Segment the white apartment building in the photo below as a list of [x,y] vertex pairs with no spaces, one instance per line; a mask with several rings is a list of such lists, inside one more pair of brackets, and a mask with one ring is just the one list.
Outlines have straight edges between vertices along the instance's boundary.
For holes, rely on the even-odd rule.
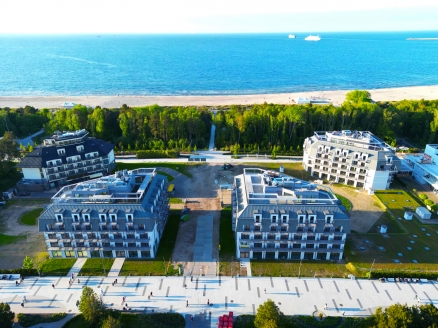
[[244,169],[243,174],[235,176],[232,194],[232,228],[235,233],[237,258],[300,260],[339,260],[343,258],[345,242],[350,229],[350,218],[330,188],[258,168]]
[[303,166],[311,175],[322,179],[369,190],[383,190],[389,188],[395,174],[411,170],[408,168],[401,169],[401,160],[396,156],[393,148],[369,131],[357,131],[344,130],[340,131],[315,131],[314,135],[305,139],[303,147]]
[[427,144],[425,150],[425,152],[420,154],[406,154],[403,158],[402,163],[407,165],[413,170],[412,175],[415,180],[421,184],[427,185],[429,189],[434,191],[434,192],[438,193],[438,144]]

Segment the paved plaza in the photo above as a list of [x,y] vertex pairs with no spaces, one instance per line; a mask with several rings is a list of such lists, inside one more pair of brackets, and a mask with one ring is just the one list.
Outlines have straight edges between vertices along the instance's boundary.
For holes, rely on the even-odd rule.
[[[117,277],[118,285],[112,286],[115,277],[79,277],[80,283],[76,276],[73,285],[69,285],[69,277],[27,277],[19,287],[14,281],[0,280],[0,302],[8,302],[15,313],[54,313],[58,312],[77,313],[76,301],[79,300],[83,286],[90,286],[99,295],[103,292],[103,301],[108,308],[121,310],[126,303],[132,311],[178,312],[185,316],[189,327],[216,327],[220,315],[233,311],[235,316],[242,314],[254,314],[259,306],[268,299],[274,300],[285,315],[299,314],[310,315],[316,310],[323,311],[326,315],[337,316],[368,316],[379,306],[385,307],[397,303],[417,304],[438,303],[438,286],[437,282],[417,283],[408,283],[382,282],[374,280],[328,279],[308,278],[230,277],[201,276],[193,276],[193,283],[189,277]],[[23,308],[20,306],[24,295],[27,300]],[[189,315],[195,315],[195,323],[190,322]],[[415,299],[416,295],[420,298],[420,303]],[[212,306],[207,306],[208,300]],[[327,309],[323,308],[327,303]]]

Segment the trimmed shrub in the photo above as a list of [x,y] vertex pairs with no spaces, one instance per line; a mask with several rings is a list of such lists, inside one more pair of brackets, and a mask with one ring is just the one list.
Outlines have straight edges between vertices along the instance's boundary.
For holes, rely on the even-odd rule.
[[39,324],[44,323],[56,322],[62,319],[66,316],[66,313],[46,314],[45,315],[39,314],[27,314],[19,313],[17,316],[19,324],[23,327],[28,327]]
[[424,201],[428,199],[428,196],[422,193],[421,193],[417,195],[419,196],[418,197],[422,200]]
[[378,269],[380,270],[375,270],[371,272],[371,278],[374,279],[385,277],[386,278],[398,278],[396,277],[405,278],[422,278],[430,280],[436,280],[438,277],[438,271],[431,272],[417,271],[409,271],[403,270],[405,271],[397,270],[382,270]]
[[167,150],[140,150],[136,152],[137,159],[161,158],[176,158],[179,156],[179,152],[175,151]]

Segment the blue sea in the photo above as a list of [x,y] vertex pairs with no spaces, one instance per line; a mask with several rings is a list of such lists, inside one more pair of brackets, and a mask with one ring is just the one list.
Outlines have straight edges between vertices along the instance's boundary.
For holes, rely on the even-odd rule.
[[363,89],[428,85],[438,84],[438,41],[406,41],[407,37],[438,37],[438,32],[416,32],[376,33],[322,33],[320,42],[308,42],[303,40],[310,33],[298,33],[296,39],[289,39],[287,34],[168,35],[66,35],[24,36],[0,35],[0,96],[66,95],[218,95],[297,92],[319,90]]

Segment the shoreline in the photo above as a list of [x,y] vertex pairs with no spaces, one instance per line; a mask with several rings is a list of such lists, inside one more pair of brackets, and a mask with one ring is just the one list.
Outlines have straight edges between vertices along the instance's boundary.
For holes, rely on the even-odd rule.
[[[28,105],[37,108],[61,108],[61,104],[65,102],[71,102],[92,107],[99,106],[109,108],[117,108],[125,104],[131,107],[149,106],[155,104],[163,106],[208,106],[231,105],[246,105],[261,104],[265,102],[277,104],[294,104],[293,100],[298,97],[317,98],[325,98],[335,105],[340,105],[345,99],[345,94],[352,90],[333,90],[331,91],[316,91],[287,93],[267,94],[198,96],[114,96],[89,96],[85,95],[81,96],[0,96],[0,108],[8,107],[13,108],[24,107]],[[416,100],[424,99],[427,100],[433,100],[438,99],[438,85],[432,85],[430,86],[422,86],[391,88],[373,89],[368,90],[371,94],[371,98],[375,101],[385,101]]]

